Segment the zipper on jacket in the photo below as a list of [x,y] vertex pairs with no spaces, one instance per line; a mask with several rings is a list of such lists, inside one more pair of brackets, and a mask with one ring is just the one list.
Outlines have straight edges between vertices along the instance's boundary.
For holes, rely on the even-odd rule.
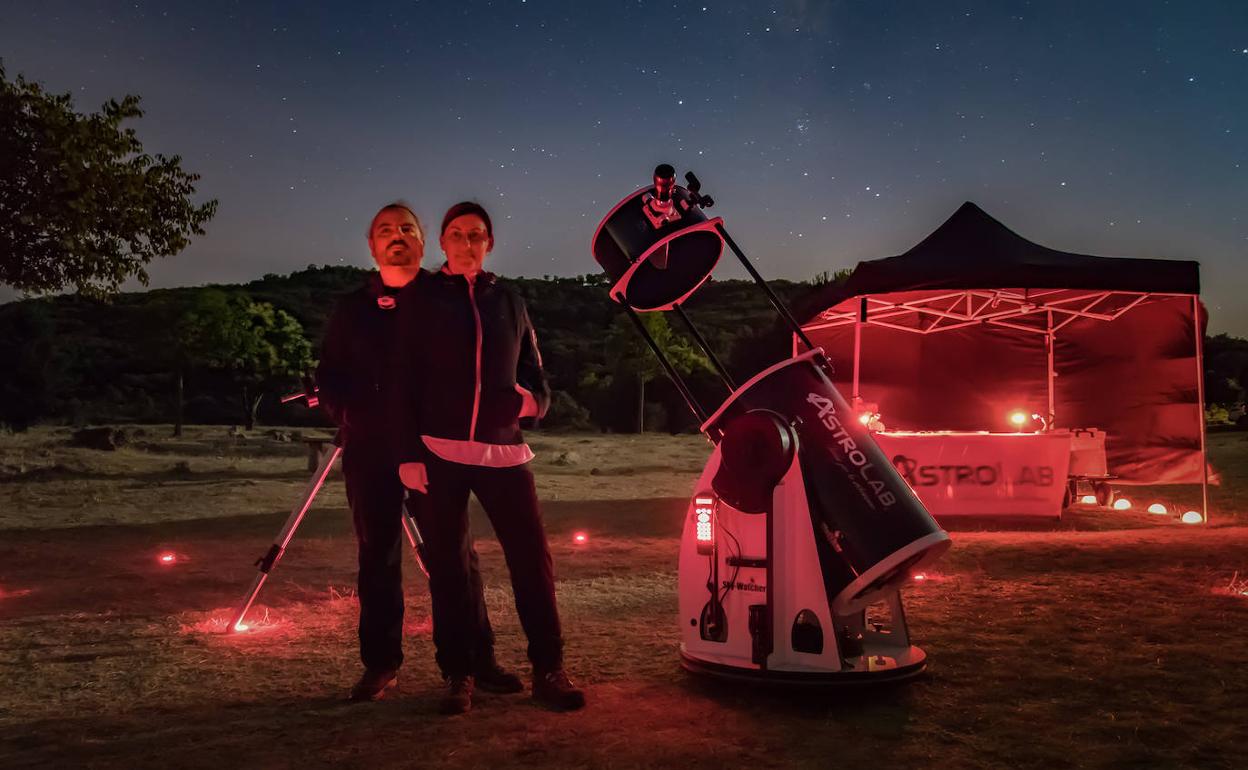
[[475,384],[473,406],[468,440],[474,442],[480,404],[483,333],[481,319],[478,307],[475,301],[474,284],[475,276],[470,277],[466,276],[470,303],[473,313],[475,324]]

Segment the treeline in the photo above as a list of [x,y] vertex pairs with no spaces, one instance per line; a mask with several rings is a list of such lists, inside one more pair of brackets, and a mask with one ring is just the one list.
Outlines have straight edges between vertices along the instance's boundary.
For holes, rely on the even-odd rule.
[[[0,424],[18,430],[40,422],[81,425],[113,422],[306,425],[325,424],[324,417],[297,404],[281,404],[278,396],[299,388],[299,376],[312,369],[334,298],[361,285],[367,271],[349,267],[311,267],[287,276],[271,275],[244,285],[183,288],[123,294],[104,300],[70,295],[8,303],[0,308]],[[605,275],[509,280],[529,305],[556,398],[542,427],[630,432],[640,430],[695,431],[697,422],[618,306],[608,298]],[[737,383],[791,353],[791,338],[758,288],[748,281],[709,281],[684,308]],[[1248,340],[1221,334],[1205,339],[1206,398],[1212,419],[1233,415],[1248,386]],[[643,314],[643,319],[704,404],[714,406],[722,400],[725,386],[682,327],[662,314]],[[785,301],[800,308],[817,287],[840,276],[822,275],[809,282],[772,281],[771,286]]]
[[[0,365],[8,371],[0,380],[0,423],[17,430],[41,422],[79,425],[111,422],[324,425],[324,417],[296,404],[281,405],[279,395],[299,388],[299,375],[312,369],[335,297],[362,284],[367,272],[354,267],[311,266],[287,276],[271,275],[244,285],[183,288],[121,294],[106,301],[70,295],[0,305]],[[618,431],[695,429],[695,419],[644,347],[626,315],[608,297],[604,275],[509,280],[528,303],[556,398],[543,427]],[[790,340],[761,291],[747,281],[711,281],[686,304],[686,311],[737,381],[790,353]],[[710,405],[722,401],[723,385],[679,325],[668,327],[663,315],[646,314],[651,333],[666,339],[694,391]],[[808,294],[828,276],[806,283],[776,281],[770,285],[787,302]]]

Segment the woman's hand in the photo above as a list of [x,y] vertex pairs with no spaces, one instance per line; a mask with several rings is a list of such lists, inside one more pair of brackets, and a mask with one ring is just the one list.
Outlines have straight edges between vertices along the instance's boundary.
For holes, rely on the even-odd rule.
[[428,483],[427,471],[424,463],[414,462],[402,463],[399,467],[399,476],[402,483],[408,489],[422,493],[427,493]]
[[521,396],[522,402],[518,418],[536,417],[538,414],[538,405],[536,399],[532,393],[517,383],[514,388]]

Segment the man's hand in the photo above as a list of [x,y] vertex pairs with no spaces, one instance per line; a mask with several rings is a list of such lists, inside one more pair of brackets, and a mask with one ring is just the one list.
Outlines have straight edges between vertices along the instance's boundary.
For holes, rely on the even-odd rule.
[[422,493],[427,493],[428,485],[428,480],[426,467],[424,463],[416,462],[402,463],[399,467],[399,476],[402,483],[408,489]]
[[515,390],[522,396],[522,405],[518,416],[519,418],[536,417],[538,414],[538,405],[534,396],[531,392],[520,385],[516,383]]

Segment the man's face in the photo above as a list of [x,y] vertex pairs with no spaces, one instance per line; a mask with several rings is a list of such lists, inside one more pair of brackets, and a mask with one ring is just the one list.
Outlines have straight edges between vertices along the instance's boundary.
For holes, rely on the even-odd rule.
[[415,218],[409,211],[399,208],[382,210],[374,219],[369,236],[369,243],[371,254],[378,265],[395,267],[418,266],[423,258],[423,235]]
[[489,235],[483,219],[478,214],[466,214],[455,218],[448,224],[440,239],[441,245],[447,257],[447,262],[451,273],[473,275],[479,272],[485,257],[493,247],[493,238]]

